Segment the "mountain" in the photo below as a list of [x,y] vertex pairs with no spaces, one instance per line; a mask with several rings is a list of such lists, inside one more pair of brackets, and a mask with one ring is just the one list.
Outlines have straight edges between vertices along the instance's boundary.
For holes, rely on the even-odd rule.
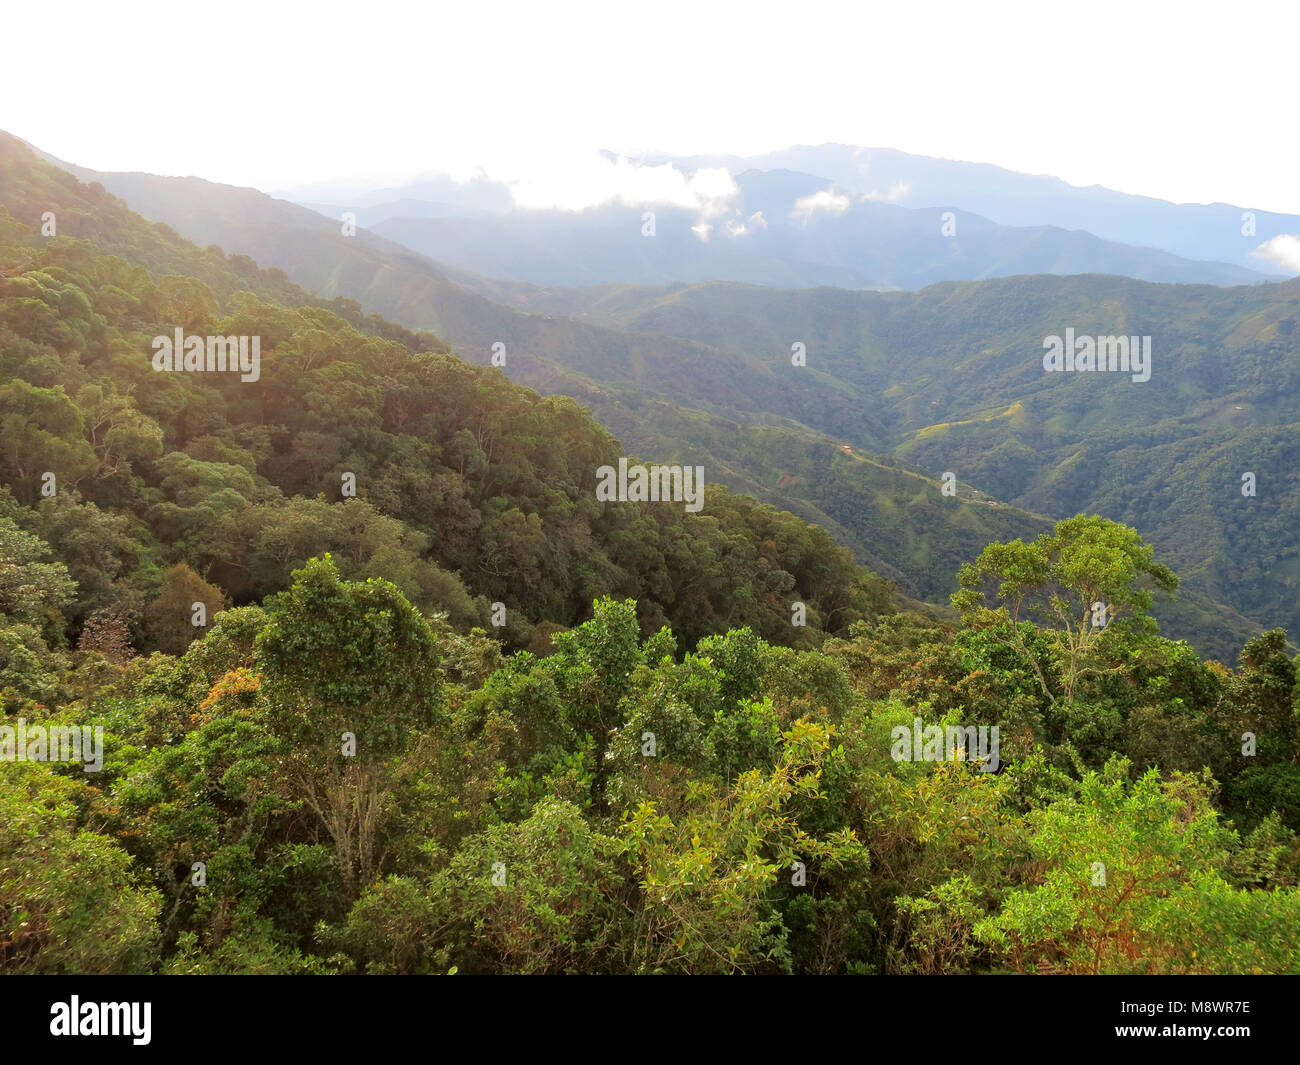
[[1273,237],[1300,234],[1300,216],[1251,208],[1253,233],[1243,217],[1248,208],[1226,204],[1176,204],[1155,198],[1122,193],[1099,186],[1077,187],[1054,177],[1019,173],[992,165],[933,158],[887,149],[826,144],[796,147],[756,156],[708,155],[685,157],[651,155],[638,160],[650,164],[671,163],[688,172],[701,167],[725,167],[732,171],[787,169],[812,173],[855,193],[912,208],[941,208],[951,204],[1007,227],[1049,226],[1086,231],[1104,240],[1163,250],[1183,258],[1227,263],[1280,276],[1294,276],[1300,267],[1283,265],[1252,254]]
[[[949,470],[998,499],[1044,515],[1094,511],[1141,528],[1184,577],[1185,587],[1265,622],[1300,622],[1300,546],[1293,531],[1300,519],[1300,496],[1293,473],[1300,461],[1300,281],[1236,288],[1151,285],[1118,277],[1071,278],[1030,277],[932,286],[919,293],[858,293],[839,290],[779,291],[724,284],[687,286],[515,291],[516,302],[535,310],[567,313],[617,328],[688,338],[731,352],[768,351],[772,367],[787,361],[782,351],[798,340],[829,399],[843,388],[861,400],[872,417],[874,446],[929,471]],[[1136,383],[1129,375],[1044,373],[1044,340],[1069,328],[1081,336],[1137,335],[1152,337],[1151,380]],[[1243,496],[1243,474],[1255,474],[1256,495]],[[689,399],[699,399],[703,387],[687,385]],[[793,382],[802,371],[787,366],[781,370]]]
[[446,343],[428,330],[409,330],[372,314],[364,314],[358,302],[338,295],[326,300],[292,282],[282,269],[261,267],[245,253],[226,256],[210,246],[205,250],[180,237],[169,225],[159,221],[147,222],[95,182],[83,184],[62,169],[51,165],[38,165],[31,147],[0,131],[0,200],[25,224],[45,224],[47,211],[55,235],[87,240],[107,254],[118,256],[157,275],[172,275],[198,279],[220,301],[239,291],[249,291],[263,299],[285,305],[325,307],[364,333],[399,341],[413,351],[448,351]]
[[[597,597],[636,598],[646,636],[669,624],[688,642],[741,625],[783,644],[817,644],[829,633],[893,609],[893,591],[824,531],[710,482],[701,519],[679,505],[603,500],[596,489],[601,470],[624,456],[617,441],[569,398],[540,396],[493,369],[466,365],[435,339],[363,318],[364,332],[272,271],[246,270],[249,285],[228,285],[231,261],[131,212],[118,200],[40,161],[13,139],[0,138],[0,523],[7,574],[19,572],[11,552],[24,535],[47,546],[23,548],[22,575],[43,581],[50,568],[35,564],[48,549],[68,572],[66,614],[41,619],[56,647],[81,633],[114,628],[146,648],[182,653],[195,634],[189,605],[196,600],[213,614],[225,606],[255,604],[286,588],[296,567],[327,553],[348,578],[389,580],[426,615],[442,614],[460,631],[489,626],[516,648],[583,620]],[[210,366],[160,367],[157,340],[179,332],[201,339],[254,338],[252,362],[238,375]],[[17,667],[32,660],[9,650],[0,661],[0,696],[40,696],[45,681]],[[807,625],[790,625],[793,602],[804,604]],[[178,275],[168,268],[183,261],[195,273]],[[48,214],[64,232],[43,232]]]
[[[805,496],[923,582],[971,555],[970,542],[998,533],[962,575],[948,618],[914,608],[821,528],[709,482],[698,514],[688,503],[608,499],[597,486],[624,449],[585,409],[454,357],[441,339],[365,314],[353,299],[324,300],[242,254],[197,246],[0,135],[0,896],[0,972],[70,976],[554,974],[1283,974],[1300,967],[1300,818],[1295,665],[1281,629],[1253,637],[1231,670],[1154,631],[1143,582],[1171,592],[1178,580],[1135,531],[1092,514],[1048,524],[961,483],[953,496],[901,459],[834,444],[775,408],[816,398],[807,419],[839,418],[832,396],[862,404],[890,380],[862,433],[925,445],[914,427],[973,366],[993,392],[1017,391],[1015,351],[929,351],[899,314],[953,342],[963,321],[972,342],[1014,318],[1032,331],[1053,308],[1212,311],[1206,330],[1246,367],[1285,318],[1286,286],[1213,291],[1194,307],[1171,285],[1130,293],[1112,279],[1033,278],[884,294],[723,286],[605,290],[590,313],[713,337],[715,345],[497,308],[493,325],[513,328],[510,366],[604,397],[607,412],[669,447],[734,458],[733,475]],[[390,291],[440,293],[463,310],[489,301],[383,245],[321,234],[300,212],[189,181],[174,191],[210,226],[231,206],[287,225],[262,236],[354,279],[378,262]],[[809,338],[809,366],[770,357],[784,315]],[[1051,441],[1069,434],[1013,407],[981,420]],[[536,345],[556,338],[600,345],[541,358]],[[129,1025],[138,1044],[151,1041],[148,1005]],[[737,347],[738,324],[757,330],[755,351]],[[1193,405],[1207,368],[1186,366]]]
[[433,175],[421,178],[399,187],[342,190],[319,187],[308,187],[272,192],[275,197],[311,206],[325,202],[337,204],[341,198],[350,202],[351,208],[339,206],[338,210],[357,209],[370,212],[379,217],[389,217],[409,204],[434,204],[451,213],[474,214],[502,214],[514,209],[514,198],[509,186],[479,174],[464,180],[456,180],[447,175]]
[[[1225,659],[1260,626],[1295,623],[1294,493],[1288,471],[1294,448],[1296,282],[1232,288],[1155,285],[1111,277],[1031,277],[933,286],[917,293],[873,293],[823,289],[782,291],[732,284],[551,290],[450,272],[368,233],[342,239],[334,222],[260,194],[197,181],[132,176],[129,190],[142,210],[200,239],[258,253],[322,295],[341,292],[414,325],[436,325],[470,360],[487,363],[493,343],[505,343],[509,376],[540,390],[574,395],[637,454],[704,464],[722,481],[824,525],[912,596],[941,603],[952,588],[952,564],[991,539],[1034,535],[1050,517],[1091,509],[1140,528],[1186,577],[1181,603],[1161,612],[1168,630]],[[1064,331],[1153,335],[1154,368],[1149,382],[1042,372],[1043,338]],[[1242,472],[1256,473],[1260,487],[1255,498],[1239,494]],[[942,472],[957,475],[958,500],[939,494]],[[806,345],[808,366],[790,365],[793,343]]]
[[1048,226],[1008,227],[949,204],[921,210],[873,200],[818,176],[786,170],[750,170],[736,176],[737,192],[719,215],[681,207],[599,206],[580,211],[518,209],[506,214],[452,215],[441,209],[411,211],[409,199],[392,217],[361,207],[357,216],[378,234],[439,261],[489,276],[546,285],[576,285],[726,280],[780,287],[834,286],[848,288],[913,289],[948,279],[976,279],[1027,273],[1112,273],[1161,282],[1243,284],[1265,279],[1264,273],[1234,265],[1186,260],[1162,251],[1102,240],[1089,233]]
[[[859,559],[899,582],[906,595],[943,603],[952,588],[953,572],[993,538],[1032,534],[1046,527],[1046,519],[1008,508],[997,511],[976,502],[959,504],[970,511],[961,522],[936,523],[926,509],[907,505],[917,495],[940,498],[936,479],[902,463],[864,461],[871,430],[857,399],[844,394],[833,405],[840,413],[826,423],[844,430],[837,435],[816,432],[792,417],[773,418],[764,412],[803,393],[807,417],[830,410],[814,381],[785,383],[761,362],[674,338],[617,331],[559,316],[520,313],[492,302],[448,280],[431,262],[362,231],[345,239],[331,220],[254,191],[189,179],[101,175],[156,218],[164,218],[197,241],[241,249],[259,257],[348,306],[340,292],[450,335],[468,360],[487,364],[493,343],[505,343],[511,377],[542,391],[576,396],[635,453],[658,460],[704,465],[708,479],[790,510],[831,530]],[[10,138],[0,195],[40,182],[52,189],[24,200],[21,210],[35,219],[59,182],[80,190],[67,174],[22,157],[26,149]],[[659,383],[702,368],[726,403],[682,408]],[[100,194],[102,214],[126,224],[132,212]],[[197,258],[226,262],[214,247]],[[846,441],[856,449],[850,462],[840,447]],[[621,366],[617,385],[601,380]],[[167,225],[155,227],[177,244]]]
[[479,216],[485,213],[481,210],[452,203],[411,199],[398,200],[370,206],[348,207],[336,204],[306,203],[301,204],[319,214],[342,220],[349,214],[358,226],[369,227],[394,217],[417,219]]

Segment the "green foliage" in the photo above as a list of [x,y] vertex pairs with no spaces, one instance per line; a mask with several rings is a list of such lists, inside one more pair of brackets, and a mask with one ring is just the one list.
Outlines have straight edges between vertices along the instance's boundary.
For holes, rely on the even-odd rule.
[[848,868],[861,877],[868,862],[862,846],[848,829],[828,839],[815,839],[801,828],[791,808],[798,797],[818,799],[820,770],[830,748],[830,730],[802,721],[784,735],[780,755],[771,770],[754,769],[739,775],[729,789],[705,785],[689,788],[685,808],[673,817],[648,800],[630,809],[619,829],[623,852],[635,871],[639,888],[634,914],[631,967],[637,972],[666,973],[790,972],[789,934],[778,905],[786,892],[781,886],[786,874],[802,863]]
[[[1127,765],[1117,759],[1102,774],[1090,773],[1081,780],[1077,798],[1059,801],[1031,817],[1030,857],[1039,867],[1034,886],[1010,893],[1000,912],[975,926],[975,934],[1018,970],[1039,966],[1067,972],[1104,973],[1295,971],[1294,944],[1300,941],[1294,919],[1300,899],[1292,889],[1249,895],[1230,886],[1220,873],[1236,837],[1219,823],[1207,782],[1179,774],[1164,782],[1151,770],[1131,786],[1126,779]],[[1270,941],[1261,948],[1251,940],[1263,931]],[[1214,927],[1209,943],[1195,933]]]
[[81,786],[61,779],[42,766],[4,764],[0,784],[0,972],[95,974],[146,971],[157,960],[160,893],[140,884],[128,853],[78,815]]
[[[535,393],[450,356],[439,339],[366,316],[353,301],[320,301],[244,257],[199,250],[162,227],[149,225],[102,192],[81,186],[0,135],[0,203],[25,225],[2,227],[0,303],[0,471],[18,505],[2,509],[57,550],[85,591],[67,619],[74,628],[98,610],[112,609],[127,621],[137,648],[179,653],[181,634],[150,625],[144,615],[170,567],[186,565],[236,606],[255,603],[288,587],[294,570],[328,551],[345,579],[389,579],[425,614],[444,613],[459,633],[488,623],[494,602],[506,607],[506,623],[494,632],[512,649],[583,622],[597,597],[636,598],[643,635],[669,624],[688,643],[746,625],[769,640],[815,646],[825,634],[892,607],[892,591],[820,528],[710,485],[707,516],[667,504],[603,503],[595,498],[596,470],[620,457],[618,442],[571,399]],[[259,336],[262,364],[257,383],[218,373],[163,374],[152,370],[152,338],[179,328],[192,335]],[[38,219],[49,208],[63,220],[58,239],[40,237]],[[807,604],[810,626],[789,626],[790,602]],[[57,475],[57,496],[41,496],[46,472]],[[355,477],[356,496],[342,494],[345,474]]]
[[[793,426],[735,427],[701,414],[698,441],[749,464],[752,484],[805,479],[793,501],[826,529],[710,484],[706,511],[596,500],[593,472],[623,450],[574,400],[539,395],[450,356],[439,340],[310,296],[244,257],[197,249],[0,139],[0,513],[0,969],[17,972],[306,973],[681,973],[1296,972],[1300,967],[1300,797],[1297,666],[1282,629],[1251,636],[1232,670],[1156,633],[1152,592],[1178,583],[1135,530],[1087,513],[1055,525],[963,496],[953,520],[929,480],[900,463],[832,449]],[[929,456],[936,436],[976,467],[987,421],[915,426],[954,413],[947,393],[861,367],[854,341],[793,387],[764,371],[738,385],[751,412],[786,398],[802,416],[839,429],[862,423],[861,393],[901,389],[904,407],[861,432]],[[261,380],[152,372],[149,339],[175,329],[262,337]],[[39,728],[86,723],[104,729],[104,768],[12,761],[18,717]],[[998,771],[951,751],[932,761],[902,758],[894,733],[916,727],[998,729]],[[947,590],[961,561],[955,612],[899,611],[892,589],[834,542],[848,526],[863,558],[912,567],[911,589]],[[1023,411],[995,415],[1024,432],[997,454],[1022,465],[1018,490],[1039,499],[1052,447]],[[700,360],[697,348],[624,335],[622,355],[649,384]],[[667,434],[695,416],[618,386],[596,401],[635,429],[664,414]],[[575,367],[610,363],[606,332],[565,331]],[[1087,496],[1097,466],[1080,461],[1050,474],[1063,499]],[[965,313],[972,298],[960,286],[916,296]],[[31,222],[52,205],[67,236],[39,239]],[[852,384],[828,403],[822,385],[837,373]],[[39,494],[45,463],[57,467],[57,494]],[[205,604],[207,626],[191,625],[193,602]]]
[[348,724],[357,735],[359,757],[368,762],[405,749],[412,731],[431,726],[439,703],[438,656],[428,624],[392,584],[384,581],[342,582],[329,554],[296,572],[292,588],[267,601],[268,624],[257,636],[256,656],[269,675],[267,694],[277,708],[276,727],[288,742],[319,747],[334,745]]

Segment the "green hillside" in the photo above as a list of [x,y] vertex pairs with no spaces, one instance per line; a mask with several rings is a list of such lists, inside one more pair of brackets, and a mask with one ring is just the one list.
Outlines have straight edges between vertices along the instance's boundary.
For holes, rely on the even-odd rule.
[[[625,455],[616,437],[571,397],[539,393],[447,352],[444,342],[305,293],[272,269],[188,242],[17,149],[0,161],[0,974],[1276,974],[1300,972],[1300,684],[1283,629],[1253,635],[1226,666],[1160,634],[1150,611],[1178,589],[1178,576],[1136,530],[1088,513],[1052,523],[992,498],[962,472],[950,497],[933,474],[816,429],[820,394],[858,403],[870,389],[851,375],[766,364],[753,352],[613,330],[497,310],[526,340],[574,339],[574,354],[524,355],[507,366],[587,396],[669,458],[680,454],[827,524],[824,528],[710,482],[698,514],[677,503],[602,501],[597,472]],[[240,368],[157,369],[160,344],[178,333],[258,357]],[[941,617],[905,600],[885,578],[858,565],[832,531],[896,568],[906,591],[947,600]],[[908,425],[881,409],[882,441],[927,447],[939,423]],[[1015,404],[953,419],[952,433],[1025,422]],[[811,405],[797,420],[758,406],[784,395]],[[608,379],[597,379],[600,337],[614,338]]]
[[[572,626],[599,595],[638,595],[647,632],[669,622],[689,640],[747,624],[778,642],[818,642],[830,616],[836,631],[892,603],[884,582],[855,565],[826,532],[713,485],[700,519],[671,504],[601,503],[594,498],[597,470],[622,454],[617,441],[568,398],[545,397],[445,354],[445,344],[369,318],[370,336],[273,274],[246,268],[265,298],[237,286],[238,270],[216,250],[202,251],[110,202],[94,210],[96,191],[56,178],[42,188],[8,165],[0,192],[0,470],[13,518],[55,547],[83,588],[69,636],[94,615],[115,616],[146,646],[170,646],[150,618],[163,602],[193,586],[216,605],[255,602],[285,586],[290,571],[314,555],[331,550],[345,575],[385,575],[422,609],[446,611],[458,624],[490,624],[492,602],[505,605],[509,641],[527,644],[537,623]],[[260,336],[262,366],[253,383],[227,373],[156,373],[151,339],[180,327],[190,335]],[[69,235],[41,236],[38,205],[78,230],[78,210],[98,218],[111,246],[149,263],[150,269]],[[802,630],[788,624],[792,601],[804,601],[812,621]],[[224,291],[170,269],[188,264],[224,283]]]
[[[1104,276],[1030,277],[936,285],[915,293],[779,290],[732,284],[544,290],[446,270],[363,231],[347,239],[332,220],[250,190],[147,175],[99,175],[150,217],[165,219],[194,239],[254,254],[323,296],[345,295],[412,327],[437,327],[467,361],[488,364],[494,344],[505,344],[507,375],[539,391],[573,396],[637,454],[703,464],[727,485],[826,525],[863,562],[897,579],[908,594],[939,603],[954,589],[951,561],[970,558],[988,540],[1036,533],[1049,518],[1087,510],[1141,528],[1186,577],[1179,602],[1159,608],[1169,631],[1228,661],[1247,636],[1274,625],[1300,627],[1294,528],[1300,496],[1287,485],[1294,456],[1300,281],[1236,288],[1152,284]],[[1151,335],[1155,349],[1152,380],[1139,384],[1119,375],[1044,374],[1042,339],[1068,327],[1083,335]],[[927,506],[910,507],[909,475],[937,483],[942,472],[1001,507],[960,505],[961,520],[937,523]],[[1239,495],[1243,472],[1257,474],[1257,496]],[[805,344],[808,365],[790,365],[791,344]],[[868,462],[842,463],[843,444]]]

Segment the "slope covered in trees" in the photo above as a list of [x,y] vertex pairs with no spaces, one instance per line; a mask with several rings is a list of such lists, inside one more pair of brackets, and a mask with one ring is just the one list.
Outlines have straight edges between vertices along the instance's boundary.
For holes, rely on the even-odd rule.
[[[955,470],[960,480],[1032,512],[1056,515],[1092,510],[1142,529],[1186,578],[1189,588],[1264,624],[1296,628],[1300,556],[1294,532],[1300,513],[1293,473],[1300,463],[1296,400],[1300,393],[1300,285],[1297,281],[1235,289],[1157,285],[1101,276],[1073,278],[1025,277],[978,283],[937,285],[916,294],[767,291],[742,286],[714,285],[665,290],[619,289],[567,304],[568,311],[623,328],[677,335],[736,351],[775,350],[774,337],[787,335],[801,341],[826,386],[858,396],[874,416],[874,445],[926,470]],[[1125,373],[1043,373],[1044,337],[1063,335],[1068,327],[1081,336],[1150,336],[1153,362],[1149,381],[1135,382]],[[1244,473],[1254,474],[1254,495],[1242,494]]]
[[[250,190],[148,175],[101,175],[150,217],[168,220],[193,238],[250,253],[323,295],[345,294],[408,326],[437,328],[469,362],[488,364],[494,344],[505,344],[507,375],[540,391],[574,396],[635,453],[707,465],[733,491],[749,493],[827,527],[864,562],[899,582],[908,595],[938,604],[952,591],[956,566],[990,540],[1037,535],[1054,518],[1083,510],[1141,528],[1186,578],[1180,601],[1157,608],[1168,630],[1227,662],[1245,639],[1273,626],[1300,627],[1293,528],[1298,498],[1288,485],[1295,439],[1297,283],[1234,288],[1150,284],[1114,277],[1028,277],[936,285],[920,292],[780,291],[741,285],[540,289],[446,269],[364,231],[343,239],[338,222]],[[1153,379],[1139,385],[1117,375],[1043,374],[1043,339],[1069,327],[1084,335],[1150,335],[1154,345]],[[940,497],[938,478],[953,471],[961,488],[956,500]],[[1256,475],[1257,494],[1242,497],[1242,473]],[[795,342],[805,345],[807,366],[790,365]],[[868,461],[846,462],[841,444]]]
[[[990,540],[1040,532],[1048,521],[1015,508],[968,504],[975,495],[963,484],[954,520],[939,520],[940,486],[936,478],[897,460],[878,461],[858,448],[852,461],[842,458],[841,437],[830,437],[789,419],[763,414],[781,401],[779,393],[805,395],[807,412],[829,407],[812,383],[783,381],[762,362],[675,339],[621,332],[560,317],[520,314],[457,285],[426,260],[362,231],[344,239],[337,225],[309,211],[257,193],[193,179],[160,178],[149,175],[104,175],[156,217],[169,219],[193,238],[239,249],[287,270],[294,278],[348,306],[337,294],[344,291],[400,319],[453,330],[465,360],[484,364],[495,343],[506,344],[506,372],[545,393],[567,394],[597,413],[598,420],[637,454],[704,467],[711,479],[825,527],[863,563],[897,581],[909,596],[941,603],[951,590],[952,572]],[[65,174],[35,158],[24,146],[10,139],[8,188],[40,189],[46,200],[57,190],[76,189]],[[673,370],[699,374],[704,368],[718,390],[727,389],[727,403],[688,408],[655,391]],[[562,352],[597,367],[625,367],[633,378],[605,385],[541,354]],[[833,401],[841,427],[861,426],[862,413],[847,396]],[[39,218],[41,197],[26,192],[13,206],[26,219]],[[130,212],[112,202],[120,227],[129,229]],[[179,253],[173,249],[163,266],[172,269]]]
[[[1231,670],[1160,634],[1149,612],[1178,580],[1134,530],[1084,515],[988,546],[954,571],[950,620],[907,610],[823,530],[710,484],[702,513],[669,503],[601,502],[595,470],[620,458],[618,442],[569,398],[539,395],[439,350],[438,342],[305,295],[281,278],[136,221],[116,203],[61,179],[39,188],[8,177],[0,220],[0,692],[0,971],[55,973],[517,973],[1300,972],[1300,790],[1296,665],[1280,629],[1250,639]],[[260,373],[155,371],[153,338],[185,334],[260,337]],[[41,233],[43,212],[70,216],[90,239]],[[84,743],[69,757],[52,757],[51,744],[74,728]]]
[[[445,609],[458,624],[489,623],[492,603],[504,604],[509,639],[526,644],[536,623],[572,625],[599,594],[639,595],[647,632],[669,621],[690,640],[743,623],[780,640],[815,641],[891,603],[885,583],[861,568],[824,531],[713,486],[699,519],[678,507],[597,501],[596,473],[621,455],[616,441],[570,400],[537,394],[436,350],[411,353],[424,338],[370,319],[360,322],[401,340],[366,334],[289,286],[273,304],[244,289],[220,293],[195,277],[162,272],[188,253],[219,278],[232,271],[218,251],[199,252],[168,233],[159,234],[158,273],[68,236],[47,237],[0,213],[0,475],[7,486],[3,507],[10,519],[48,542],[82,586],[70,636],[94,613],[122,619],[142,646],[178,650],[149,615],[160,601],[176,605],[189,596],[217,606],[253,602],[283,588],[292,569],[314,555],[331,550],[348,576],[386,576],[424,610]],[[151,341],[178,328],[188,335],[260,336],[261,367],[255,382],[230,373],[158,373]],[[58,189],[39,192],[57,216],[74,217],[77,204],[49,199]],[[806,604],[809,626],[790,628],[793,601]]]

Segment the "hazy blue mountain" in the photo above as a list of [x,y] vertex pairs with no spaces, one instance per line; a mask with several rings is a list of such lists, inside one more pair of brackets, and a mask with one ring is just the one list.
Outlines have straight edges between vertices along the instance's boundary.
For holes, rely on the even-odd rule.
[[370,188],[363,190],[354,189],[347,195],[339,195],[341,191],[325,186],[307,186],[297,189],[275,190],[271,195],[307,206],[340,204],[340,209],[357,211],[364,208],[377,218],[392,217],[401,212],[406,204],[434,204],[468,213],[506,213],[514,208],[513,195],[507,185],[478,175],[464,181],[458,181],[447,175],[434,175],[420,178],[399,187]]
[[356,224],[362,227],[370,227],[389,218],[402,217],[415,219],[453,217],[473,217],[488,213],[483,209],[456,203],[450,203],[413,199],[402,199],[369,206],[362,206],[327,203],[302,203],[301,205],[332,219],[343,220],[345,213],[351,213]]
[[579,211],[518,209],[508,214],[471,217],[392,217],[373,223],[374,232],[441,262],[489,276],[544,285],[645,284],[723,280],[790,288],[830,285],[845,288],[914,289],[943,280],[988,278],[1028,273],[1108,273],[1161,282],[1243,284],[1265,279],[1263,274],[1239,266],[1186,260],[1163,251],[1104,241],[1088,233],[1046,226],[1007,227],[956,207],[917,209],[869,199],[819,176],[787,170],[750,170],[736,177],[739,192],[721,215],[706,215],[687,208],[606,205]]
[[1055,177],[1019,173],[988,164],[939,159],[887,149],[825,144],[818,146],[798,146],[758,156],[646,156],[644,163],[671,162],[684,170],[723,166],[736,173],[751,169],[790,169],[813,173],[856,193],[881,197],[906,207],[930,208],[954,205],[1005,226],[1054,226],[1087,231],[1102,239],[1164,250],[1188,259],[1225,262],[1280,276],[1293,276],[1297,271],[1250,255],[1265,241],[1283,234],[1300,234],[1300,216],[1253,208],[1255,235],[1243,234],[1243,213],[1250,205],[1208,204],[1176,204],[1156,198],[1126,194],[1099,186],[1077,187]]

